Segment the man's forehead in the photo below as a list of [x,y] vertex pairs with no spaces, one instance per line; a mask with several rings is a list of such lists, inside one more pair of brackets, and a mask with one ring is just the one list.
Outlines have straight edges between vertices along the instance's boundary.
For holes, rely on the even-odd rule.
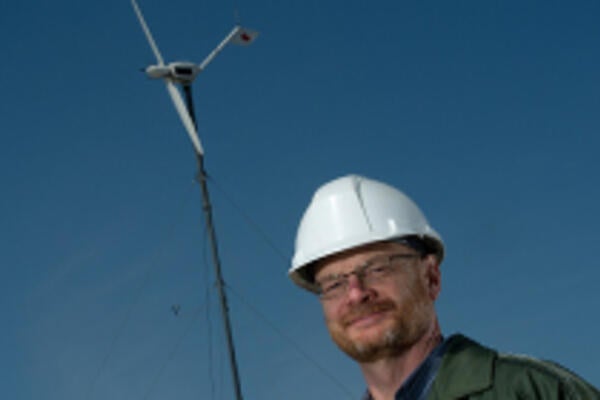
[[402,250],[409,252],[412,248],[396,241],[382,241],[361,246],[340,252],[320,260],[316,263],[314,277],[318,278],[322,276],[339,273],[347,270],[352,269],[361,264],[376,256]]

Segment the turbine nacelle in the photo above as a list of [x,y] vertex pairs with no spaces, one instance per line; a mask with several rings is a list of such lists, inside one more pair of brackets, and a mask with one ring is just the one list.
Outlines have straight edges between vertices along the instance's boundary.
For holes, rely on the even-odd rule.
[[144,70],[147,76],[154,79],[169,79],[175,82],[185,84],[191,83],[202,70],[199,65],[192,62],[178,61],[180,62],[172,62],[166,65],[153,65],[149,66]]

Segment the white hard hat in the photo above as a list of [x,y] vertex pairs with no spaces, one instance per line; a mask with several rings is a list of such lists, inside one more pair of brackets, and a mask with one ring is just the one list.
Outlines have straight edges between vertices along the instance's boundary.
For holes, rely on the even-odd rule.
[[424,215],[415,203],[402,192],[384,183],[355,175],[349,175],[332,181],[321,186],[315,193],[309,206],[302,217],[296,236],[295,249],[289,276],[298,285],[311,291],[315,291],[311,266],[316,261],[328,256],[356,247],[375,242],[397,239],[409,236],[416,236],[423,240],[429,252],[436,254],[441,262],[444,254],[444,247],[441,237],[428,223]]

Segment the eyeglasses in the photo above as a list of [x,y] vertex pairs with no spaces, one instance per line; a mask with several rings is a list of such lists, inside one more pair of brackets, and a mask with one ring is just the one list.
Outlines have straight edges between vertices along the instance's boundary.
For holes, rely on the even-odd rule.
[[341,274],[336,274],[327,276],[319,282],[316,282],[316,288],[320,298],[323,300],[331,300],[341,298],[348,292],[349,284],[349,279],[351,275],[356,275],[359,280],[367,287],[379,282],[390,276],[397,268],[406,266],[410,260],[422,257],[418,254],[394,254],[377,257],[354,269],[353,271]]

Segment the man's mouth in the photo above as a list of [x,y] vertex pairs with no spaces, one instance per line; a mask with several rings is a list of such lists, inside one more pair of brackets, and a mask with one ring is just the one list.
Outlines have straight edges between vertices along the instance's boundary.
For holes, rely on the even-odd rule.
[[344,327],[354,326],[368,325],[375,323],[389,311],[394,309],[395,305],[390,302],[385,302],[383,303],[371,304],[355,309],[344,318],[342,322]]

